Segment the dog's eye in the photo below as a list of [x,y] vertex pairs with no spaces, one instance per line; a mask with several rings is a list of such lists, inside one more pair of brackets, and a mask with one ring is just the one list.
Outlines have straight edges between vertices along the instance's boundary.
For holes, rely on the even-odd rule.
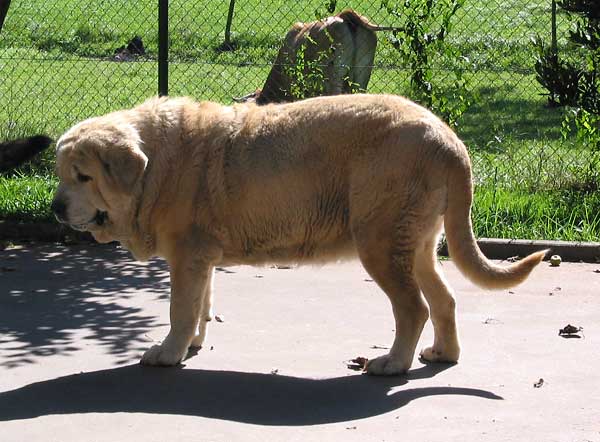
[[89,176],[79,173],[77,173],[77,180],[80,182],[87,182],[91,180],[92,178]]

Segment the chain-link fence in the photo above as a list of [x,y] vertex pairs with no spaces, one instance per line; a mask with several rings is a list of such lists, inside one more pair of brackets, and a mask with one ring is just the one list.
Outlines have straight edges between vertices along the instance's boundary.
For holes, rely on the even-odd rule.
[[[577,180],[586,166],[589,150],[561,137],[564,109],[548,108],[544,92],[535,79],[534,65],[536,54],[531,37],[551,38],[551,0],[464,1],[450,17],[442,41],[434,42],[426,56],[425,85],[429,84],[439,112],[456,111],[457,130],[472,151],[478,180],[495,185],[560,188]],[[12,1],[0,37],[0,138],[9,138],[42,131],[56,137],[77,120],[133,105],[158,92],[159,24],[159,2],[114,0],[69,1],[65,0]],[[310,22],[352,8],[378,26],[406,28],[410,22],[424,25],[423,42],[436,40],[444,20],[442,12],[425,17],[423,10],[409,21],[406,14],[418,0],[392,2],[383,0],[312,0],[300,2],[246,0],[237,2],[222,0],[182,1],[169,1],[168,86],[170,95],[185,95],[227,103],[263,87],[287,33],[296,22]],[[419,51],[404,34],[388,30],[375,31],[376,44],[367,92],[403,94],[415,99],[416,68],[410,50]],[[563,46],[568,23],[559,22],[559,43]],[[419,3],[450,7],[457,1],[439,0]],[[295,59],[286,66],[305,75]],[[310,62],[308,51],[303,55],[305,65]],[[322,66],[336,61],[328,58]]]

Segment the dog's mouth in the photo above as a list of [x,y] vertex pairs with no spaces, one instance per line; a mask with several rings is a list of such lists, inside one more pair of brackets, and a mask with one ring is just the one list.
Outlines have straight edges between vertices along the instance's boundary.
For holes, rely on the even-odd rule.
[[96,225],[100,226],[104,225],[107,222],[108,218],[108,213],[104,211],[97,210],[96,214],[93,220],[96,224]]
[[69,224],[71,228],[75,230],[82,231],[86,231],[95,230],[94,227],[102,227],[107,223],[108,219],[108,213],[104,211],[97,210],[93,218],[87,222],[82,224]]

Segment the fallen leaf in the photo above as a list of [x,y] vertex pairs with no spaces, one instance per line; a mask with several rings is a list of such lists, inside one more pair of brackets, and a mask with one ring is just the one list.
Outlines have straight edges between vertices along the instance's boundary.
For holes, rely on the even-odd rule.
[[357,371],[365,371],[368,360],[369,359],[364,357],[360,356],[348,361],[347,362],[347,367],[350,369]]
[[570,324],[566,325],[566,326],[559,330],[559,336],[561,336],[567,338],[579,338],[582,337],[578,335],[578,333],[583,332],[583,327],[574,326]]
[[[561,287],[556,287],[555,286],[554,291],[559,292],[562,290]],[[554,294],[556,293],[552,292],[547,293],[550,295],[548,296],[554,296]]]

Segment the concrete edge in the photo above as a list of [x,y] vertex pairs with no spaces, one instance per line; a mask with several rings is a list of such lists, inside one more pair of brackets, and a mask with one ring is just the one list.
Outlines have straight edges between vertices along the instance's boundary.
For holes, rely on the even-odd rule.
[[[539,250],[550,249],[547,258],[554,254],[560,255],[562,260],[566,262],[577,262],[600,263],[600,242],[591,243],[560,241],[530,240],[516,240],[483,238],[478,240],[478,244],[483,253],[490,259],[507,259],[513,257],[522,257]],[[94,242],[93,237],[87,232],[78,232],[57,223],[47,222],[31,223],[15,221],[0,220],[0,241],[15,241],[66,242],[71,243],[84,242]],[[445,241],[437,252],[442,256],[449,256]]]
[[28,222],[4,220],[0,220],[0,241],[5,241],[26,242],[30,241],[49,242],[66,242],[70,243],[79,242],[94,242],[93,236],[86,232],[78,232],[60,224],[52,222]]
[[[596,242],[546,241],[548,240],[518,240],[486,238],[482,238],[477,241],[481,250],[488,258],[495,259],[506,259],[514,257],[523,257],[540,250],[549,249],[546,259],[553,255],[559,255],[564,262],[575,262],[600,263],[600,243]],[[448,252],[446,243],[444,243],[438,252],[442,256],[448,256]]]

